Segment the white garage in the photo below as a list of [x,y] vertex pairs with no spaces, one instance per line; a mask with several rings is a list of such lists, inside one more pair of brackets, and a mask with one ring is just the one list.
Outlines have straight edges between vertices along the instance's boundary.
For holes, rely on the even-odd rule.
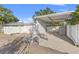
[[30,31],[30,30],[34,24],[32,23],[27,23],[17,22],[15,23],[6,24],[3,26],[3,30],[4,34],[8,34],[19,33],[29,33]]

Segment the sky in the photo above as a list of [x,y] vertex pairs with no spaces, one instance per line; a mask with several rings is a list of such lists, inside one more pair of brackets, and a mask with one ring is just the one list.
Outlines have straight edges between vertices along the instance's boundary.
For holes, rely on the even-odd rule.
[[3,6],[6,8],[10,9],[13,13],[20,21],[25,22],[32,22],[32,16],[33,16],[35,11],[40,11],[38,10],[43,9],[47,7],[48,7],[52,10],[56,12],[64,12],[71,11],[75,11],[77,5],[75,4],[4,4]]

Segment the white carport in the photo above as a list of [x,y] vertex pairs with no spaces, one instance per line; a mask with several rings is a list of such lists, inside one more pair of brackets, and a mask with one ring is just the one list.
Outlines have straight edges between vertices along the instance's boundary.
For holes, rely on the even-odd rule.
[[55,13],[46,15],[40,16],[35,17],[35,18],[37,21],[38,26],[39,26],[38,30],[42,33],[44,33],[48,31],[52,31],[50,32],[54,31],[58,31],[60,34],[64,35],[64,34],[70,38],[74,43],[75,45],[79,45],[79,24],[74,25],[70,25],[65,22],[64,27],[63,28],[59,26],[53,27],[49,27],[45,26],[48,24],[46,22],[61,21],[63,21],[63,22],[68,19],[71,19],[73,17],[71,15],[73,11],[69,11],[71,12],[67,12]]
[[[60,21],[64,21],[68,19],[69,19],[73,18],[71,16],[72,11],[68,12],[55,13],[41,16],[36,16],[35,18],[37,21],[38,26],[39,28],[38,27],[39,32],[44,33],[48,31],[50,31],[59,30],[59,26],[53,27],[49,27],[45,26],[47,25],[47,22]],[[66,31],[66,29],[65,27],[63,31],[61,30],[62,33]],[[52,28],[52,29],[51,30],[51,28]]]

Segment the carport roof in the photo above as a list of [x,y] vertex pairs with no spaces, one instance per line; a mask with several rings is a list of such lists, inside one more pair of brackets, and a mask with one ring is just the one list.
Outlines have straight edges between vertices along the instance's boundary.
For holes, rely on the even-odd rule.
[[36,16],[35,19],[40,20],[46,21],[50,21],[57,20],[58,21],[67,19],[71,19],[73,17],[71,15],[73,11],[69,11],[67,12],[63,12],[50,14],[41,16]]

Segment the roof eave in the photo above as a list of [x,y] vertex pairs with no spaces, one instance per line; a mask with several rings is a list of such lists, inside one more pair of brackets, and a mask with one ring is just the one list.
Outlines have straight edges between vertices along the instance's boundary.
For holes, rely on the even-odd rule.
[[56,16],[62,14],[71,13],[75,11],[67,11],[67,12],[55,13],[46,15],[38,16],[34,17],[34,19],[45,17],[55,16],[56,14]]

